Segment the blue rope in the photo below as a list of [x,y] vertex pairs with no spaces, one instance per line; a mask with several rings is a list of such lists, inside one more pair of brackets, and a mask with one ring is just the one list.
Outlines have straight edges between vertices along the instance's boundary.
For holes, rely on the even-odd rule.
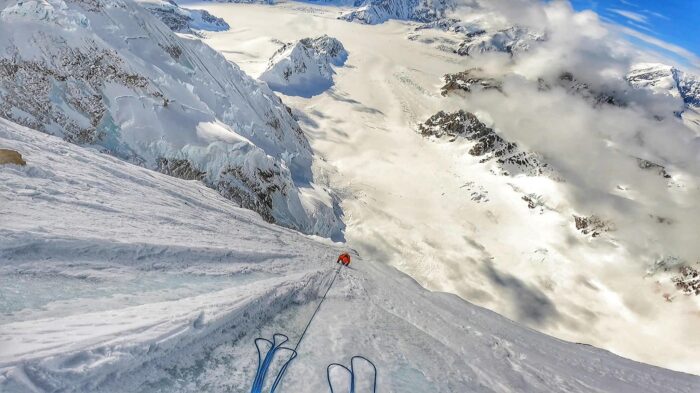
[[327,366],[327,380],[331,393],[335,393],[331,381],[330,373],[332,367],[340,367],[344,369],[349,373],[350,377],[350,393],[355,393],[355,367],[354,365],[355,359],[361,359],[365,361],[371,365],[373,369],[373,376],[372,393],[376,393],[377,379],[377,371],[376,367],[373,362],[365,357],[360,355],[356,355],[351,358],[350,368],[338,363],[332,363]]
[[[272,341],[261,337],[256,338],[254,342],[258,353],[258,366],[253,384],[251,389],[251,393],[261,393],[267,373],[276,353],[281,350],[290,351],[292,356],[284,363],[280,371],[275,379],[271,388],[270,393],[274,392],[277,386],[281,381],[283,375],[291,361],[297,356],[296,350],[282,346],[289,340],[286,335],[275,333]],[[263,361],[262,357],[262,351],[259,344],[261,341],[270,344],[270,347]],[[278,344],[278,336],[280,340]]]
[[[336,271],[328,287],[304,329],[296,345],[292,348],[282,346],[290,339],[284,334],[274,333],[272,341],[258,336],[254,341],[258,354],[258,365],[255,378],[251,389],[251,393],[262,393],[265,378],[274,359],[276,353],[281,350],[290,352],[291,356],[282,366],[275,379],[268,393],[274,393],[282,379],[289,365],[297,356],[297,350],[308,329],[323,303],[342,267],[342,264]],[[258,342],[265,342],[271,345],[264,359],[262,356],[263,351]],[[278,337],[280,337],[280,342],[278,343]]]

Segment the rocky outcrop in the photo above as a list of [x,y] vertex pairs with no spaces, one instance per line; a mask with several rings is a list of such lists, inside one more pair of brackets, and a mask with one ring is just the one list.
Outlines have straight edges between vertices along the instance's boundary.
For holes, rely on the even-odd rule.
[[463,138],[474,143],[468,152],[472,156],[480,157],[480,162],[484,163],[494,159],[506,175],[520,173],[534,176],[551,174],[551,170],[538,154],[520,150],[517,144],[506,140],[493,130],[480,121],[474,114],[460,110],[453,113],[448,113],[441,111],[431,117],[418,127],[423,136],[432,136],[438,138],[449,137],[452,142],[458,138]]
[[663,166],[641,158],[636,158],[639,168],[650,171],[656,172],[660,176],[667,179],[671,179],[673,177],[665,170],[667,169]]
[[188,160],[185,159],[167,158],[162,157],[157,160],[157,170],[168,175],[186,180],[198,180],[202,181],[206,179],[206,173],[195,168],[194,164]]
[[573,215],[575,228],[585,235],[590,235],[595,238],[606,232],[614,230],[614,227],[612,223],[601,218],[595,215],[587,216],[589,217]]
[[700,296],[700,271],[692,266],[682,266],[679,270],[679,274],[675,277],[672,278],[672,281],[675,285],[678,290],[687,295],[693,295]]
[[328,89],[333,84],[334,66],[342,66],[349,55],[340,41],[326,35],[315,38],[306,38],[293,43],[284,44],[272,57],[269,62],[268,67],[261,75],[259,79],[266,82],[271,89],[290,95],[309,97],[320,93]]
[[475,68],[452,74],[446,74],[444,77],[444,84],[441,89],[441,93],[444,97],[453,92],[462,91],[468,93],[475,89],[478,90],[496,90],[502,92],[502,82],[494,78],[486,76],[482,69]]

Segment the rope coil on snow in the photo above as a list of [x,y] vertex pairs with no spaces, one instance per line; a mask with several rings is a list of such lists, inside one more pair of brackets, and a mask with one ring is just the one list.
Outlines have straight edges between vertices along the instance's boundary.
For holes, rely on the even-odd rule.
[[[272,341],[264,338],[259,337],[254,340],[258,355],[258,366],[253,384],[251,389],[251,393],[261,393],[267,373],[276,353],[281,350],[289,351],[291,354],[290,358],[284,363],[274,381],[269,393],[273,393],[276,389],[282,378],[288,366],[297,355],[296,350],[282,346],[290,339],[284,334],[274,333]],[[259,344],[261,341],[270,344],[270,347],[263,361],[261,348]],[[278,337],[281,340],[278,342]]]
[[332,363],[327,366],[327,379],[330,390],[331,393],[334,393],[330,375],[332,367],[340,367],[344,369],[349,373],[350,377],[350,393],[355,393],[355,370],[354,363],[356,359],[360,359],[365,361],[372,366],[373,370],[373,376],[372,393],[376,393],[377,377],[377,371],[376,367],[373,362],[365,357],[360,355],[356,355],[351,358],[350,368],[338,363]]

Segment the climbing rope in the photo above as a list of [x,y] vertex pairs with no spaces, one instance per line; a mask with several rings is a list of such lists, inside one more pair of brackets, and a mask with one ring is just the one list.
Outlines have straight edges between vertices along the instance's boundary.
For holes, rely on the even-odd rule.
[[[269,393],[275,393],[275,392],[291,362],[296,358],[298,354],[297,350],[334,283],[343,265],[336,269],[335,273],[326,290],[300,336],[293,349],[283,345],[290,340],[286,335],[278,333],[273,334],[272,340],[260,337],[256,338],[254,341],[258,355],[258,365],[255,378],[251,389],[251,393],[261,393],[264,386],[265,379],[277,353],[286,352],[290,353],[289,358],[281,366],[270,388]],[[364,356],[356,355],[351,358],[350,368],[338,363],[332,363],[327,366],[327,380],[331,393],[334,393],[330,375],[332,367],[341,367],[349,373],[350,377],[350,393],[355,393],[355,359],[362,359],[373,367],[373,378],[372,393],[376,393],[377,372],[376,365]],[[264,351],[261,347],[261,342],[270,345],[264,358],[262,354]]]
[[[319,310],[340,271],[343,266],[341,264],[336,271],[329,285],[304,329],[294,348],[282,346],[290,339],[284,334],[274,333],[272,341],[261,337],[256,338],[254,342],[258,353],[258,366],[253,384],[251,389],[251,393],[262,393],[266,376],[277,352],[284,351],[291,353],[290,357],[287,361],[283,363],[268,393],[274,393],[289,365],[297,356],[297,350],[308,329]],[[263,351],[258,343],[263,342],[268,343],[270,348],[264,358],[264,360],[262,355]]]
[[376,393],[377,377],[377,371],[376,367],[373,362],[365,357],[360,355],[356,355],[351,358],[350,368],[338,363],[332,363],[327,366],[327,380],[331,393],[335,393],[333,387],[330,374],[333,367],[341,367],[349,373],[350,377],[350,393],[355,393],[355,368],[354,363],[356,359],[360,359],[365,361],[372,366],[373,370],[373,374],[372,393]]
[[[272,341],[261,337],[256,338],[254,342],[258,353],[258,366],[253,384],[251,389],[251,393],[261,393],[268,370],[274,359],[276,353],[281,350],[288,351],[291,353],[290,358],[283,364],[274,381],[269,393],[273,393],[276,389],[282,378],[286,369],[293,359],[296,358],[297,354],[296,350],[282,346],[290,339],[285,335],[277,333],[272,336],[273,337]],[[264,359],[262,359],[262,352],[259,342],[266,342],[271,346]],[[278,336],[280,340],[278,343]]]

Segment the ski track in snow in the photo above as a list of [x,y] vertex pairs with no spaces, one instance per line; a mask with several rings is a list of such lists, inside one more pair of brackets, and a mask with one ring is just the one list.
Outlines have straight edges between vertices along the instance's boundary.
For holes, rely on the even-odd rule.
[[[0,166],[0,215],[4,223],[0,236],[0,272],[3,279],[23,279],[23,288],[0,286],[0,389],[4,392],[247,392],[257,366],[253,338],[282,332],[295,342],[337,265],[332,262],[340,249],[335,245],[265,223],[253,213],[238,208],[203,184],[171,178],[0,119],[0,144],[22,152],[28,166]],[[350,269],[343,269],[300,348],[299,355],[284,378],[283,392],[327,392],[324,369],[329,362],[347,363],[352,355],[364,354],[379,366],[379,392],[696,392],[700,387],[700,378],[630,361],[596,348],[564,342],[523,327],[495,313],[470,304],[453,295],[427,292],[415,281],[379,261],[356,258]],[[53,294],[37,305],[37,294],[20,291],[50,285]],[[155,276],[164,279],[177,276],[179,281],[165,288],[152,284]],[[198,287],[210,278],[212,286],[200,292],[185,287]],[[357,375],[361,384],[371,377],[366,369]],[[104,292],[96,292],[90,283],[97,283]],[[144,287],[124,285],[142,282]],[[23,308],[14,302],[25,301]]]

